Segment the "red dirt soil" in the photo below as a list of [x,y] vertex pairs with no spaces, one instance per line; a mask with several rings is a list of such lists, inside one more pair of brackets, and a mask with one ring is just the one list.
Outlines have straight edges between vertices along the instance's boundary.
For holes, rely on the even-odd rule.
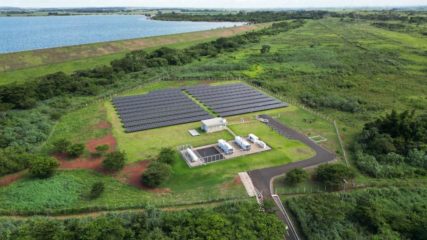
[[3,176],[4,177],[0,177],[0,187],[9,185],[10,184],[16,181],[21,178],[25,175],[26,171],[22,171],[15,173]]
[[103,171],[102,166],[102,164],[103,158],[99,157],[97,158],[80,158],[72,160],[59,159],[60,163],[60,169],[90,169],[95,170],[101,172]]
[[111,124],[107,121],[101,121],[95,126],[99,129],[107,129],[111,128]]
[[[60,162],[60,169],[90,169],[98,171],[103,173],[102,165],[103,157],[76,158],[78,159],[67,159],[67,156],[63,154],[56,154],[54,155]],[[114,137],[110,134],[102,138],[89,140],[86,144],[87,149],[92,153],[96,152],[96,147],[102,145],[107,145],[110,147],[108,151],[111,152],[115,150],[116,146],[116,141]]]
[[152,192],[157,193],[169,193],[171,190],[168,188],[149,188],[143,185],[140,180],[142,173],[146,170],[150,163],[149,159],[144,161],[141,161],[134,163],[126,165],[124,169],[118,174],[116,178],[120,181],[122,182],[138,188],[141,189]]
[[96,147],[102,145],[107,145],[109,146],[109,150],[107,151],[111,152],[115,150],[117,144],[115,139],[112,134],[109,134],[104,137],[96,139],[89,140],[86,144],[87,149],[91,152],[93,153],[96,152]]

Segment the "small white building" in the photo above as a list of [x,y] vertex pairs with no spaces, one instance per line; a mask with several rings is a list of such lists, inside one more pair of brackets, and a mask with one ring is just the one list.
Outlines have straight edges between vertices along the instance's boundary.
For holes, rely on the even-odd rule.
[[241,149],[246,150],[246,151],[251,149],[251,145],[244,139],[239,136],[236,136],[235,139],[235,143],[240,146]]
[[201,121],[202,125],[202,127],[201,127],[204,131],[208,133],[220,131],[225,130],[227,126],[227,122],[226,119],[222,118],[214,118],[210,119],[204,120]]
[[220,139],[219,138],[218,143],[219,148],[220,148],[227,154],[232,154],[234,153],[234,149],[233,148],[229,143],[222,139]]

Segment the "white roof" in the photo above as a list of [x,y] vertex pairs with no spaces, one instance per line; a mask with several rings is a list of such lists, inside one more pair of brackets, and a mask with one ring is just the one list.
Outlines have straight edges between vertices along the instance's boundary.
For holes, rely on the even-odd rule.
[[203,122],[201,123],[207,126],[211,126],[222,125],[227,122],[226,121],[224,118],[218,118],[220,117],[216,118],[214,118],[200,121]]

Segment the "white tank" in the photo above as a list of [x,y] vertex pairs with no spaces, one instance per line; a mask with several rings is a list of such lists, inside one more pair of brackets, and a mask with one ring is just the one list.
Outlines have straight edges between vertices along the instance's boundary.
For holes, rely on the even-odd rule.
[[233,147],[227,142],[225,140],[221,139],[219,139],[218,142],[218,146],[227,154],[232,154],[234,151]]
[[250,140],[253,144],[254,143],[260,139],[255,135],[251,133],[248,135],[249,142]]
[[194,162],[199,160],[199,159],[195,153],[189,148],[187,148],[187,151],[186,149],[188,155],[189,155],[191,162]]
[[245,140],[239,136],[236,136],[235,139],[236,144],[240,146],[243,150],[249,150],[251,149],[251,145]]
[[254,144],[257,144],[260,148],[265,149],[267,146],[265,142],[258,140],[254,142],[256,143]]

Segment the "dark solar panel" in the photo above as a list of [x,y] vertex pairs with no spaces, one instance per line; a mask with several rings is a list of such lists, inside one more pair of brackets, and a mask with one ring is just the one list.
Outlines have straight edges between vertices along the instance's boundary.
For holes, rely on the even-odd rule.
[[190,94],[209,108],[221,116],[228,116],[259,111],[283,107],[288,105],[255,89],[244,84],[231,84],[233,85],[209,86],[204,86],[186,89]]
[[132,132],[155,128],[191,122],[211,118],[209,114],[193,101],[189,98],[179,89],[169,89],[171,90],[156,91],[143,95],[122,97],[114,98],[113,103],[114,106],[118,112],[123,125],[125,128],[126,132]]
[[151,129],[180,124],[193,122],[211,118],[211,117],[213,117],[206,113],[206,115],[179,119],[163,122],[142,125],[126,128],[126,132],[133,132]]
[[144,115],[129,117],[122,118],[123,122],[126,124],[133,122],[139,122],[145,120],[152,119],[159,120],[162,118],[168,117],[171,116],[180,116],[185,115],[183,116],[189,115],[189,116],[196,113],[206,113],[201,109],[190,109],[185,111],[165,112],[154,115]]
[[246,109],[242,109],[238,110],[230,111],[219,113],[219,115],[223,117],[236,115],[240,115],[240,114],[256,112],[261,111],[274,109],[278,108],[287,107],[288,105],[284,103],[280,103],[278,104],[270,105],[258,107],[254,107]]

